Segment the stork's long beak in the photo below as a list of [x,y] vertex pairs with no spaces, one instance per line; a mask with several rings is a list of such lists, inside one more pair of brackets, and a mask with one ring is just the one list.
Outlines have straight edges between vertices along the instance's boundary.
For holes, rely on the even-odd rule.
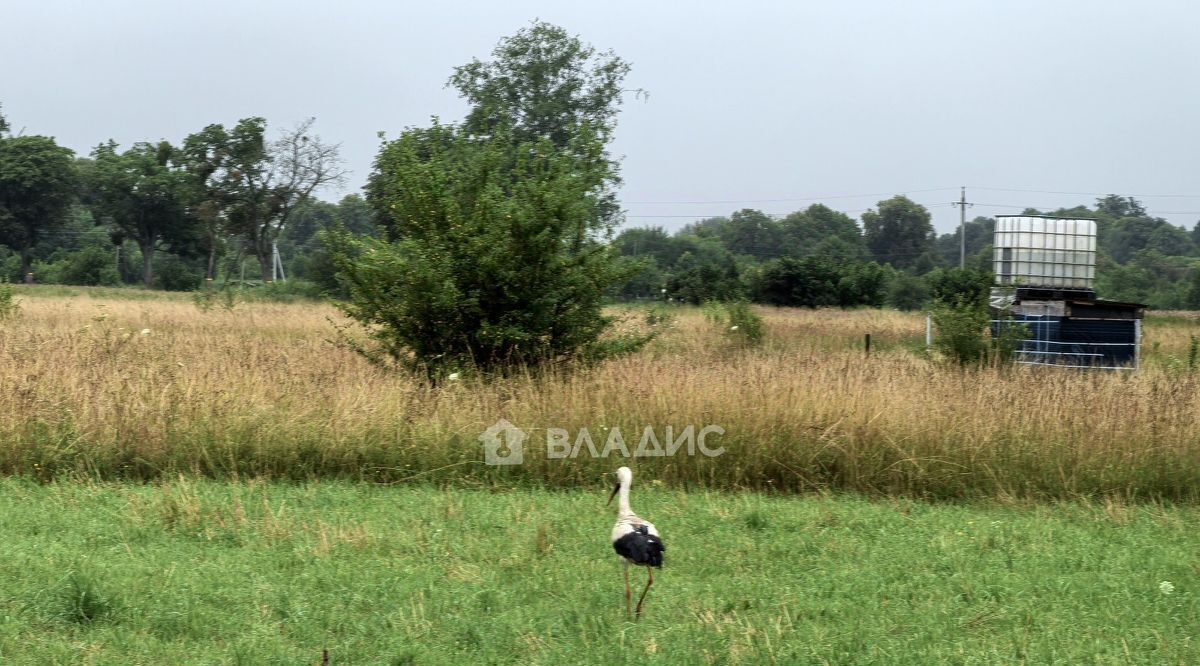
[[620,489],[620,483],[618,482],[615,486],[606,505],[610,505],[612,500],[616,496]]

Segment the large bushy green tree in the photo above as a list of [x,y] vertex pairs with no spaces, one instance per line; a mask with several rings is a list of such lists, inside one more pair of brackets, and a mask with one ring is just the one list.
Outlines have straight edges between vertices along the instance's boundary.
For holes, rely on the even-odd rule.
[[566,150],[545,138],[523,142],[497,126],[489,138],[474,137],[458,127],[436,124],[429,128],[409,130],[383,146],[376,160],[373,196],[376,207],[388,212],[393,239],[356,239],[342,233],[338,263],[351,293],[345,312],[368,328],[376,344],[367,353],[420,367],[433,376],[447,368],[471,366],[486,370],[604,354],[600,338],[611,321],[601,313],[606,293],[630,274],[613,247],[602,241],[610,229],[596,211],[608,172],[595,167],[604,142],[584,124]]
[[158,144],[138,143],[120,153],[116,144],[110,141],[97,147],[93,152],[87,182],[93,213],[113,227],[116,239],[130,238],[137,243],[142,255],[142,281],[146,288],[154,286],[154,260],[157,252],[165,246],[184,246],[193,241],[192,219],[186,214],[188,176],[176,163],[176,149],[164,140]]
[[784,250],[787,255],[800,258],[816,255],[825,256],[836,253],[839,258],[863,260],[868,258],[861,230],[855,221],[847,215],[821,204],[814,204],[802,211],[796,211],[783,218],[780,223],[784,239]]
[[862,215],[865,241],[877,262],[888,264],[901,269],[915,267],[922,256],[934,250],[935,234],[928,210],[904,196],[899,195],[878,203],[877,210],[869,210]]
[[602,355],[639,344],[646,338],[601,341],[611,322],[601,311],[605,297],[633,271],[608,241],[619,218],[613,189],[618,182],[617,165],[608,152],[628,65],[610,52],[601,53],[555,25],[537,22],[500,42],[489,61],[475,61],[456,69],[449,82],[473,105],[464,123],[408,130],[381,148],[367,186],[368,199],[386,238],[354,240],[340,233],[337,260],[351,297],[345,311],[367,327],[377,344],[367,353],[419,366],[433,376],[448,367],[472,365],[486,370]]
[[51,137],[37,136],[13,136],[0,135],[0,244],[6,245],[20,256],[20,273],[30,280],[32,251],[37,242],[49,232],[61,227],[76,195],[77,175],[72,151],[58,145]]

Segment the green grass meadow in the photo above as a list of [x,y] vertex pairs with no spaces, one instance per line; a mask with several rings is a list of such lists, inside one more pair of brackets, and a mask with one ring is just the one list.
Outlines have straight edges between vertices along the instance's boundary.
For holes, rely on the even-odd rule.
[[633,490],[633,509],[657,523],[667,543],[666,565],[650,591],[641,622],[625,615],[620,566],[607,541],[614,515],[599,479],[592,490],[475,489],[313,482],[308,484],[183,480],[153,485],[4,480],[0,490],[0,664],[317,664],[326,648],[332,664],[1200,664],[1197,570],[1200,566],[1200,509],[1153,504],[1085,503],[935,503],[828,495],[779,496],[673,490],[640,478]]

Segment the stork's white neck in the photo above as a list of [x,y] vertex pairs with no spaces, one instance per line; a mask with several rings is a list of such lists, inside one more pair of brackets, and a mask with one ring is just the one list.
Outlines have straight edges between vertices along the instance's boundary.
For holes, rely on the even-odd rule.
[[631,481],[622,481],[618,492],[619,512],[619,516],[622,517],[633,515],[629,501],[629,496]]

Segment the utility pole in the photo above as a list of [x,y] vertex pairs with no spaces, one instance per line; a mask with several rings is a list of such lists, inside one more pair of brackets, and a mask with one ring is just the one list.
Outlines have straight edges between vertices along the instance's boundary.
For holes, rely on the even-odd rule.
[[272,242],[272,281],[286,281],[282,261],[276,243]]
[[965,268],[965,251],[966,247],[965,238],[965,211],[968,206],[974,206],[966,201],[965,190],[965,185],[961,189],[960,202],[952,202],[952,205],[960,207],[960,225],[959,229],[960,241],[960,269]]

